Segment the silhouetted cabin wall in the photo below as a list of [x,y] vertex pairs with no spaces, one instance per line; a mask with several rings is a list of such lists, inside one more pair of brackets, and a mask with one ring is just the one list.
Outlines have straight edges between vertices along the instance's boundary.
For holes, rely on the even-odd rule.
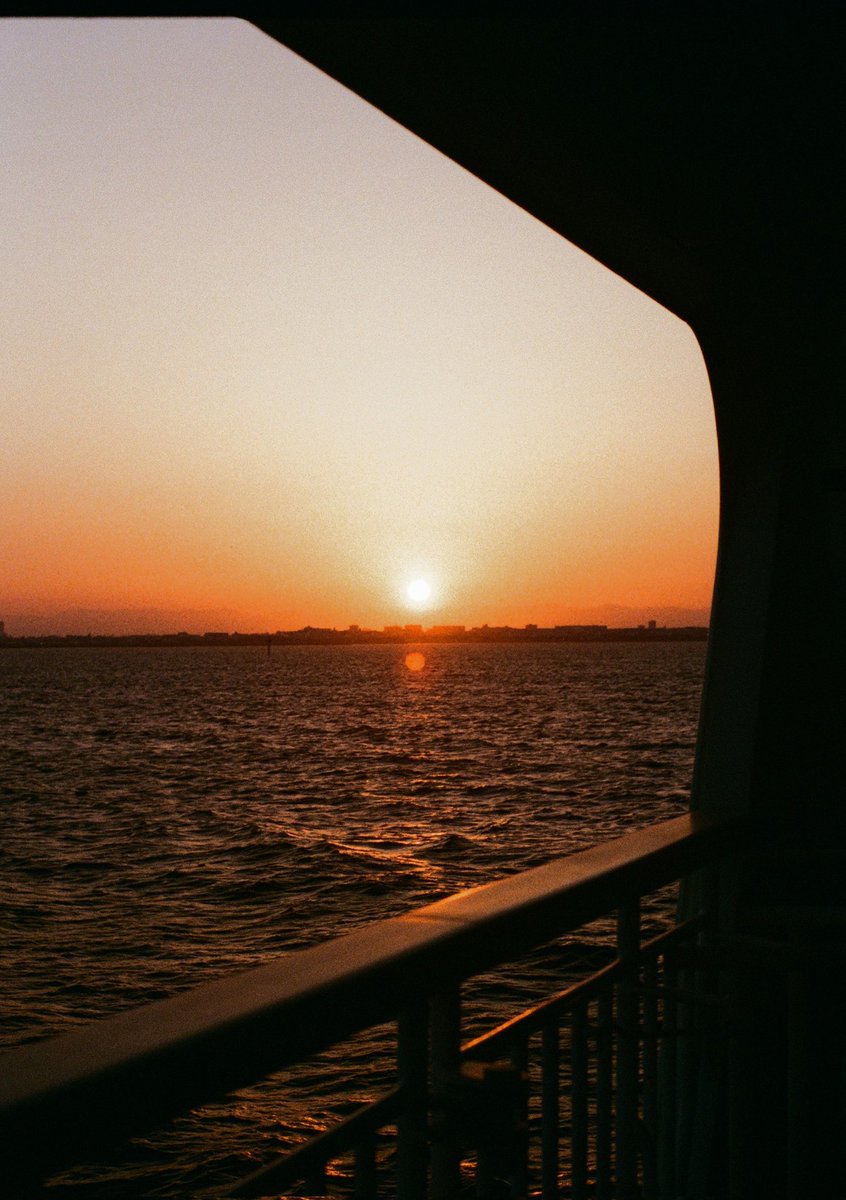
[[836,526],[846,440],[842,357],[836,351],[841,316],[823,301],[817,310],[801,295],[785,314],[783,295],[757,306],[753,323],[739,317],[734,325],[701,323],[698,332],[712,382],[721,460],[721,532],[707,684],[697,776],[696,802],[709,806],[747,807],[794,839],[828,843],[843,836],[843,786],[846,764],[843,693],[846,674],[842,597],[838,583],[838,550],[846,531]]
[[[719,551],[693,796],[694,806],[753,814],[761,853],[745,868],[738,895],[746,909],[786,902],[793,912],[843,912],[846,757],[844,607],[846,488],[843,322],[844,245],[842,205],[846,7],[827,3],[751,6],[571,4],[507,15],[319,17],[255,19],[262,28],[370,101],[690,323],[702,349],[713,393],[722,479]],[[733,1077],[722,1077],[721,1112],[736,1114],[734,1130],[714,1129],[729,1147],[732,1198],[844,1195],[844,1046],[837,1010],[842,997],[844,940],[836,928],[790,976],[803,995],[802,1027],[813,1031],[789,1104],[819,1117],[800,1161],[785,1154],[788,1016],[783,974],[751,974],[737,1003],[744,1034],[731,1050],[715,1044],[717,1058],[736,1057]]]

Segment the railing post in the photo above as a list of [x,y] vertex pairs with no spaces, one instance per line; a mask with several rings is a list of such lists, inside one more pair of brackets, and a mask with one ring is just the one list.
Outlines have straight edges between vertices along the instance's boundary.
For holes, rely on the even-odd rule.
[[428,1057],[429,1013],[427,999],[418,998],[407,1006],[400,1014],[398,1022],[398,1048],[397,1059],[399,1082],[402,1093],[401,1111],[398,1121],[397,1200],[424,1200],[427,1193],[428,1155]]
[[678,987],[680,994],[678,1005],[676,1120],[676,1191],[682,1195],[687,1190],[699,1079],[697,1055],[697,1015],[692,999],[696,992],[696,973],[691,960],[691,948],[686,944],[682,949],[678,970]]
[[560,1028],[557,1020],[544,1026],[542,1034],[542,1200],[556,1200],[558,1192],[560,1121]]
[[510,1049],[509,1058],[490,1062],[464,1061],[461,1072],[463,1127],[470,1143],[477,1150],[476,1195],[480,1200],[491,1200],[502,1195],[503,1181],[508,1181],[508,1195],[513,1199],[528,1195],[528,1040],[522,1033]]
[[639,1006],[638,985],[640,938],[640,903],[637,897],[620,906],[618,913],[617,946],[621,969],[617,1006],[618,1037],[617,1046],[616,1162],[617,1200],[637,1200],[637,1144],[639,1053]]
[[512,1046],[511,1059],[515,1089],[511,1116],[512,1134],[514,1141],[514,1159],[510,1177],[512,1196],[517,1200],[528,1196],[529,1188],[529,1146],[528,1123],[529,1092],[528,1085],[529,1051],[527,1036],[520,1036]]
[[430,1040],[432,1100],[432,1129],[430,1193],[432,1200],[456,1200],[460,1190],[461,1141],[458,1126],[458,1106],[461,1030],[461,1011],[460,988],[457,984],[431,999]]
[[588,1155],[588,1026],[586,1004],[581,1001],[573,1011],[571,1022],[571,1117],[572,1142],[571,1163],[571,1193],[574,1200],[585,1200],[587,1192]]
[[658,971],[656,959],[651,957],[644,966],[643,1059],[643,1125],[646,1142],[643,1155],[644,1189],[645,1200],[655,1200],[660,1195],[658,1183]]
[[614,1043],[614,995],[613,986],[605,986],[598,997],[597,1011],[597,1113],[596,1156],[597,1200],[610,1200],[613,1193],[611,1176],[612,1168],[613,1051]]
[[662,998],[660,1031],[661,1043],[659,1088],[658,1157],[658,1177],[659,1193],[662,1199],[676,1194],[677,1124],[678,1082],[677,1076],[678,1024],[677,995],[678,977],[675,948],[671,948],[663,955],[661,972]]
[[326,1169],[327,1162],[323,1161],[309,1173],[307,1177],[303,1182],[303,1191],[305,1196],[321,1196],[325,1195],[327,1190]]
[[377,1194],[378,1186],[378,1179],[376,1145],[376,1139],[375,1134],[366,1137],[359,1141],[354,1150],[354,1187],[353,1194],[354,1200],[374,1200]]

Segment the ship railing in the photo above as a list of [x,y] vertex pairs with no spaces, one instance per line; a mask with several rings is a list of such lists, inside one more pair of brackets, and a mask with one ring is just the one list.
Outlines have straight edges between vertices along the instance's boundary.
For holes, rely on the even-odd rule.
[[[718,1013],[719,980],[708,953],[721,919],[720,883],[741,849],[743,831],[737,820],[688,814],[394,917],[248,971],[9,1053],[0,1063],[0,1129],[6,1194],[36,1195],[39,1183],[195,1107],[291,1067],[359,1033],[391,1023],[395,1030],[395,1085],[341,1121],[220,1191],[221,1195],[327,1194],[333,1189],[364,1198],[383,1194],[411,1200],[523,1196],[659,1200],[688,1194],[687,1179],[707,1179],[714,1118],[707,1047]],[[519,972],[521,956],[604,919],[611,934],[606,961],[520,1012],[469,1038],[462,1018],[462,994],[469,984],[506,963]],[[642,917],[648,897],[686,880],[686,916],[648,937]]]

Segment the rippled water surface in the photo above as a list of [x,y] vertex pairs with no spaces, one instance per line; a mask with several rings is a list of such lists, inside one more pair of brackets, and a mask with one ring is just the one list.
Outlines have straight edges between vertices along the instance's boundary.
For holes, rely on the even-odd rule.
[[[14,1046],[254,964],[469,886],[473,886],[683,811],[687,803],[704,660],[702,643],[430,645],[422,671],[408,670],[403,646],[277,647],[220,647],[17,649],[0,652],[0,966],[4,979],[0,1046]],[[237,1155],[242,1124],[253,1137],[277,1120],[262,1088],[211,1117],[234,1130],[230,1153]],[[104,1183],[97,1195],[185,1195],[191,1167],[182,1161],[180,1181],[151,1184],[141,1169]]]

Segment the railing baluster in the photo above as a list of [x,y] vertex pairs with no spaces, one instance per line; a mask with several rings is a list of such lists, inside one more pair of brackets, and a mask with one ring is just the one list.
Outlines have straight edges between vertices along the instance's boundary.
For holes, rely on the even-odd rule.
[[597,1200],[610,1200],[613,1193],[611,1161],[612,1157],[613,1063],[614,1031],[614,993],[612,985],[606,984],[598,997],[597,1036],[597,1131],[596,1154]]
[[678,987],[676,964],[677,949],[671,946],[663,955],[662,970],[663,994],[662,998],[660,1031],[661,1045],[659,1084],[659,1113],[658,1168],[660,1194],[662,1198],[676,1195],[676,1169],[677,1147],[676,1129],[677,1109],[677,1047],[678,1033],[676,992]]
[[516,1200],[529,1195],[529,1160],[528,1111],[529,1092],[528,1083],[529,1053],[528,1036],[522,1033],[512,1045],[511,1064],[514,1071],[515,1086],[512,1113],[512,1123],[514,1142],[513,1152],[514,1156],[510,1179],[512,1195]]
[[656,1200],[659,1194],[657,1171],[658,1103],[658,972],[655,958],[650,957],[644,968],[644,983],[643,1060],[643,1125],[646,1142],[643,1155],[644,1173],[644,1200]]
[[304,1181],[304,1194],[308,1196],[324,1196],[327,1190],[326,1181],[326,1162],[324,1160],[310,1172],[308,1176]]
[[676,1115],[676,1167],[675,1186],[678,1194],[686,1194],[688,1181],[688,1165],[690,1161],[696,1099],[698,1087],[699,1065],[696,1056],[695,1024],[697,1017],[690,1000],[695,984],[695,970],[691,963],[690,946],[684,945],[677,969],[679,996],[677,1004],[677,1076],[675,1101]]
[[431,1200],[456,1200],[459,1194],[461,1179],[461,1145],[458,1127],[457,1112],[460,1060],[461,1024],[461,1006],[460,989],[457,985],[433,997],[431,1004],[430,1035],[432,1100]]
[[637,1193],[637,1142],[639,1051],[639,1033],[638,958],[640,946],[640,916],[639,899],[633,899],[622,905],[618,912],[617,942],[621,971],[618,995],[616,1173],[618,1200],[635,1200]]
[[571,1020],[571,1102],[572,1148],[571,1164],[572,1178],[572,1195],[575,1200],[584,1200],[587,1190],[588,1144],[587,1017],[585,1003],[579,1003],[574,1009]]
[[377,1179],[376,1136],[372,1134],[364,1137],[356,1144],[354,1154],[354,1200],[373,1200],[377,1195]]
[[397,1200],[424,1200],[427,1190],[428,1156],[428,1062],[429,1010],[426,998],[418,998],[403,1010],[399,1017],[397,1063],[402,1100],[397,1129]]
[[557,1200],[559,1188],[558,1184],[560,1153],[559,1147],[560,1133],[560,1030],[557,1019],[543,1027],[542,1035],[542,1200]]

